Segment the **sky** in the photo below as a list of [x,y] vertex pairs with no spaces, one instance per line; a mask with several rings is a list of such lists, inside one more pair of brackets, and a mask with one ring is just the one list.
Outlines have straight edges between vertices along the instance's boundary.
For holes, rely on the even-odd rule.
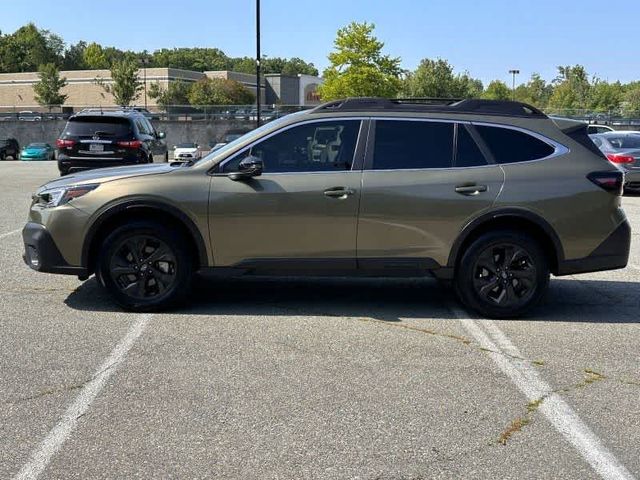
[[[414,69],[422,58],[446,58],[458,72],[466,71],[486,83],[494,78],[512,82],[508,71],[513,68],[521,70],[519,80],[524,81],[535,71],[548,80],[554,79],[557,65],[583,64],[589,73],[605,80],[626,82],[640,79],[640,61],[638,35],[640,28],[640,0],[291,0],[262,0],[262,53],[269,56],[298,57],[313,63],[322,71],[328,64],[327,55],[332,49],[336,31],[352,21],[373,22],[376,26],[375,35],[384,42],[386,53],[401,58],[403,68]],[[58,34],[68,43],[84,40],[122,49],[151,51],[161,48],[186,47],[218,47],[230,56],[255,56],[255,0],[106,0],[0,0],[0,5],[4,4],[0,18],[0,32],[9,33],[29,22]]]

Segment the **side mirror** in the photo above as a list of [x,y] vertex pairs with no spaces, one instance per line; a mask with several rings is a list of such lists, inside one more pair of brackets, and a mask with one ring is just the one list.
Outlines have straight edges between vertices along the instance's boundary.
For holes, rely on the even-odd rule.
[[238,171],[229,173],[228,176],[231,180],[236,181],[243,180],[262,175],[263,169],[263,163],[261,159],[253,156],[249,156],[241,161],[238,167]]
[[160,139],[165,139],[166,137],[166,136],[165,132],[158,132],[157,134],[157,138]]

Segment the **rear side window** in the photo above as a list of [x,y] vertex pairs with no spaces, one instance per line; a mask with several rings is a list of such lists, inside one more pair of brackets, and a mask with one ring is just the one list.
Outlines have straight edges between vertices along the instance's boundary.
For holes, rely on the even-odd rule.
[[477,144],[463,124],[459,124],[457,137],[456,156],[454,166],[457,167],[470,167],[487,165],[486,159]]
[[476,129],[486,144],[493,155],[496,162],[501,164],[512,163],[535,160],[547,157],[554,153],[554,148],[548,144],[526,133],[520,131],[505,128],[484,126],[475,126]]
[[393,121],[377,120],[376,126],[374,152],[372,169],[376,170],[393,169],[410,169],[451,168],[453,161],[453,150],[454,124],[425,121]]
[[124,118],[94,117],[82,117],[74,118],[69,120],[65,128],[63,136],[91,136],[98,135],[102,137],[107,136],[122,137],[132,134],[131,125],[128,119]]

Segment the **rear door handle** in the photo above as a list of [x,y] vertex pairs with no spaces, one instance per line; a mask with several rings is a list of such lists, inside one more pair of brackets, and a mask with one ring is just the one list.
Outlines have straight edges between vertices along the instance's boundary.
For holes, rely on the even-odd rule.
[[477,195],[482,192],[486,192],[488,189],[486,185],[459,185],[455,187],[455,191],[463,195],[470,196]]
[[333,187],[328,189],[323,192],[325,196],[332,198],[344,199],[351,195],[355,194],[355,190],[344,187]]

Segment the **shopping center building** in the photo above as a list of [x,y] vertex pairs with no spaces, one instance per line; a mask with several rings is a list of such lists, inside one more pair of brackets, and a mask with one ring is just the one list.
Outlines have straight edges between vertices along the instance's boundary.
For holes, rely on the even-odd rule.
[[[259,88],[262,102],[266,104],[293,105],[315,105],[319,103],[317,88],[323,81],[320,77],[307,75],[289,76],[277,74],[269,74],[262,77]],[[75,110],[87,107],[106,107],[115,106],[112,95],[108,93],[97,83],[98,79],[107,84],[111,83],[111,75],[109,70],[79,70],[75,71],[61,71],[60,76],[66,78],[68,84],[61,91],[68,96],[64,107]],[[165,90],[169,84],[176,81],[195,82],[203,78],[224,78],[238,81],[254,94],[258,91],[255,75],[230,71],[211,71],[201,72],[169,68],[148,68],[139,70],[139,78],[145,88],[135,103],[140,106],[146,105],[151,109],[157,109],[156,101],[145,94],[152,83],[159,83]],[[26,72],[22,73],[0,73],[0,111],[42,110],[35,99],[33,87],[39,80],[38,72]]]

